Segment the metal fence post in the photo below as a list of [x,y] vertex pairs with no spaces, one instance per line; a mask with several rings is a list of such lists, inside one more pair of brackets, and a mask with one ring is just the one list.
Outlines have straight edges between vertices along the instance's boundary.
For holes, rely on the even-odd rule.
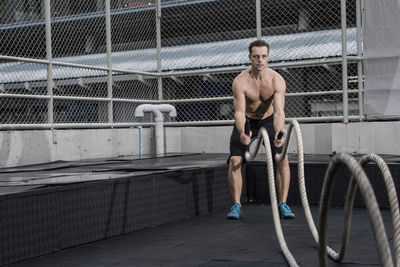
[[[161,58],[161,0],[157,0],[156,13],[156,32],[157,52],[157,72],[159,75],[162,71]],[[158,78],[158,100],[162,100],[163,98],[162,78],[160,75]]]
[[[359,112],[360,121],[364,121],[364,113],[363,86],[363,60],[359,60],[357,63],[358,88]],[[361,37],[361,2],[360,0],[356,0],[356,16],[357,38],[357,56],[361,58],[363,54],[362,50]]]
[[346,0],[341,0],[341,20],[342,42],[342,73],[343,95],[343,120],[344,124],[349,122],[348,113],[348,77],[347,70],[348,72],[347,59],[347,35],[346,28],[347,30],[346,15]]
[[256,0],[256,27],[257,35],[257,39],[261,39],[262,34],[261,29],[261,0]]
[[48,107],[47,114],[47,119],[48,123],[52,125],[53,130],[54,118],[53,114],[54,110],[53,89],[53,83],[52,60],[52,48],[51,25],[51,9],[50,0],[45,0],[45,23],[46,45],[46,57],[48,62],[47,65],[47,95],[50,96],[47,107]]
[[107,65],[108,70],[107,77],[107,88],[109,101],[108,104],[108,121],[109,123],[113,123],[113,90],[112,69],[112,64],[111,55],[112,51],[111,30],[111,23],[110,0],[105,0],[106,25],[106,43]]

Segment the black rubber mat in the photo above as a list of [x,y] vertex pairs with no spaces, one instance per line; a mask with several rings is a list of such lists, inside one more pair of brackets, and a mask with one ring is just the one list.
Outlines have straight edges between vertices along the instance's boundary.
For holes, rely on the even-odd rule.
[[[319,205],[321,192],[325,175],[331,156],[327,155],[304,155],[304,162],[305,181],[308,198],[310,205]],[[246,189],[247,198],[253,202],[266,204],[270,203],[267,175],[267,167],[264,158],[260,158],[256,161],[247,163],[245,174],[247,180]],[[386,187],[381,172],[375,163],[369,163],[364,169],[371,183],[378,201],[380,208],[389,208],[389,203]],[[336,173],[335,186],[332,197],[332,205],[336,207],[344,207],[345,197],[351,174],[346,167],[341,166]],[[298,174],[297,155],[289,155],[291,178],[290,189],[288,197],[288,202],[298,205],[301,205],[298,180]],[[400,182],[398,178],[400,174],[399,156],[387,155],[381,155],[388,165],[392,175],[397,191],[400,192]],[[354,206],[361,208],[366,207],[359,192],[357,192]],[[362,155],[355,155],[359,159]]]
[[[228,222],[222,219],[231,201],[227,180],[227,154],[188,154],[157,158],[136,159],[131,157],[73,162],[55,162],[0,170],[0,265],[18,261],[105,239],[132,233],[134,241],[123,247],[106,246],[117,254],[119,249],[125,251],[118,257],[103,258],[108,253],[100,249],[93,253],[77,256],[60,261],[45,257],[43,264],[49,259],[55,264],[46,266],[110,266],[114,265],[129,266],[133,262],[140,266],[168,265],[174,266],[181,261],[181,266],[249,266],[285,264],[275,239],[270,220],[270,210],[261,205],[269,203],[266,176],[266,165],[262,158],[257,161],[249,163],[243,168],[244,177],[243,202],[250,199],[256,204],[248,206],[245,211],[246,219],[239,222]],[[318,205],[325,171],[330,159],[329,155],[306,155],[305,170],[310,205]],[[297,220],[285,222],[285,231],[291,232],[288,237],[301,254],[316,250],[312,240],[302,242],[303,235],[297,236],[298,232],[308,232],[307,228]],[[359,250],[352,251],[352,259],[374,266],[377,262],[370,257],[371,249],[365,248],[374,245],[369,241],[368,222],[365,227],[351,234],[363,253],[359,258],[355,257]],[[366,171],[371,180],[380,206],[384,208],[389,206],[383,181],[375,165],[368,164]],[[176,224],[182,233],[174,232],[163,241],[157,236],[139,237],[145,233],[152,234],[161,224],[176,222],[188,218],[195,218],[192,226]],[[350,176],[344,167],[339,171],[332,202],[335,207],[343,206],[345,193]],[[288,200],[289,205],[300,205],[297,177],[297,165],[294,155],[290,155],[292,180]],[[397,189],[400,170],[399,157],[384,156],[390,167]],[[355,228],[369,221],[364,217],[352,224]],[[356,207],[364,207],[360,196],[356,196]],[[303,266],[315,266],[316,262],[310,264],[305,258]],[[339,209],[337,219],[341,218],[343,211]],[[264,233],[262,240],[256,241],[260,234]],[[337,233],[336,229],[331,238],[335,240]],[[300,208],[295,213],[302,218]],[[32,266],[42,266],[34,261]],[[161,253],[152,257],[150,253]],[[211,211],[214,215],[206,216]],[[148,228],[152,230],[139,231]]]
[[[10,265],[14,267],[36,267],[71,266],[81,267],[126,266],[194,266],[209,267],[242,266],[287,266],[274,231],[270,206],[252,204],[243,206],[245,216],[241,221],[225,220],[226,209],[221,209],[208,214],[131,233],[96,242],[67,249],[40,257]],[[351,233],[348,247],[344,259],[340,264],[328,259],[328,266],[348,267],[361,266],[380,266],[376,247],[366,210],[362,209],[355,209],[353,215]],[[317,247],[312,237],[300,206],[291,206],[296,215],[296,219],[282,221],[283,229],[288,247],[300,266],[318,266],[318,252]],[[337,250],[339,244],[343,217],[343,209],[333,208],[329,213],[329,221],[328,244]],[[392,230],[390,214],[387,209],[382,211],[390,242],[392,242]],[[311,207],[314,218],[318,221],[318,207]]]
[[69,247],[127,233],[134,231],[207,213],[211,211],[228,205],[230,200],[226,177],[227,166],[223,165],[219,167],[205,168],[190,168],[146,175],[77,183],[63,184],[32,189],[28,191],[1,195],[0,200],[1,217],[0,222],[0,265],[48,253]]

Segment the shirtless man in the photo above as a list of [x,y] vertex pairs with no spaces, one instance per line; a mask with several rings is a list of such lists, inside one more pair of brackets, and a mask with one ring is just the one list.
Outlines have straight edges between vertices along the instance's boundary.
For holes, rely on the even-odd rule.
[[[252,137],[256,138],[261,127],[266,128],[271,144],[271,149],[274,159],[276,152],[280,153],[285,140],[284,136],[280,139],[277,138],[279,131],[284,128],[285,120],[285,115],[284,111],[286,84],[282,76],[273,70],[267,67],[269,56],[269,46],[265,41],[257,40],[250,44],[249,49],[249,58],[251,62],[251,67],[245,70],[234,79],[232,87],[234,100],[233,100],[235,112],[234,115],[235,122],[230,141],[230,150],[228,180],[233,201],[233,205],[227,215],[228,219],[240,219],[241,215],[241,204],[240,199],[242,191],[242,180],[241,167],[246,149],[250,142]],[[276,182],[279,199],[279,210],[281,218],[294,218],[294,214],[286,204],[290,181],[290,172],[288,159],[287,157],[281,162],[277,162]],[[250,127],[250,131],[249,135],[245,135],[245,127],[246,117],[249,121]]]

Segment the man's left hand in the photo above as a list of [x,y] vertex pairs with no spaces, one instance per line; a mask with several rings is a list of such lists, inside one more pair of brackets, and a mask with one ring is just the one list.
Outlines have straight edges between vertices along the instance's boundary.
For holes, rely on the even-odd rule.
[[278,131],[275,135],[274,142],[275,147],[279,147],[283,146],[283,145],[285,142],[285,138],[283,135],[279,140],[278,137],[279,132]]

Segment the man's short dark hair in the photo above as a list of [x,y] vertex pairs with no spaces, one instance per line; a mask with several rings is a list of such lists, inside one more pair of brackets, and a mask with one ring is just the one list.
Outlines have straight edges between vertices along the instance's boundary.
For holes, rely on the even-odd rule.
[[255,47],[265,47],[263,46],[267,47],[269,53],[269,44],[263,40],[256,40],[251,43],[250,43],[249,47],[249,51],[250,55],[252,52],[252,48]]

